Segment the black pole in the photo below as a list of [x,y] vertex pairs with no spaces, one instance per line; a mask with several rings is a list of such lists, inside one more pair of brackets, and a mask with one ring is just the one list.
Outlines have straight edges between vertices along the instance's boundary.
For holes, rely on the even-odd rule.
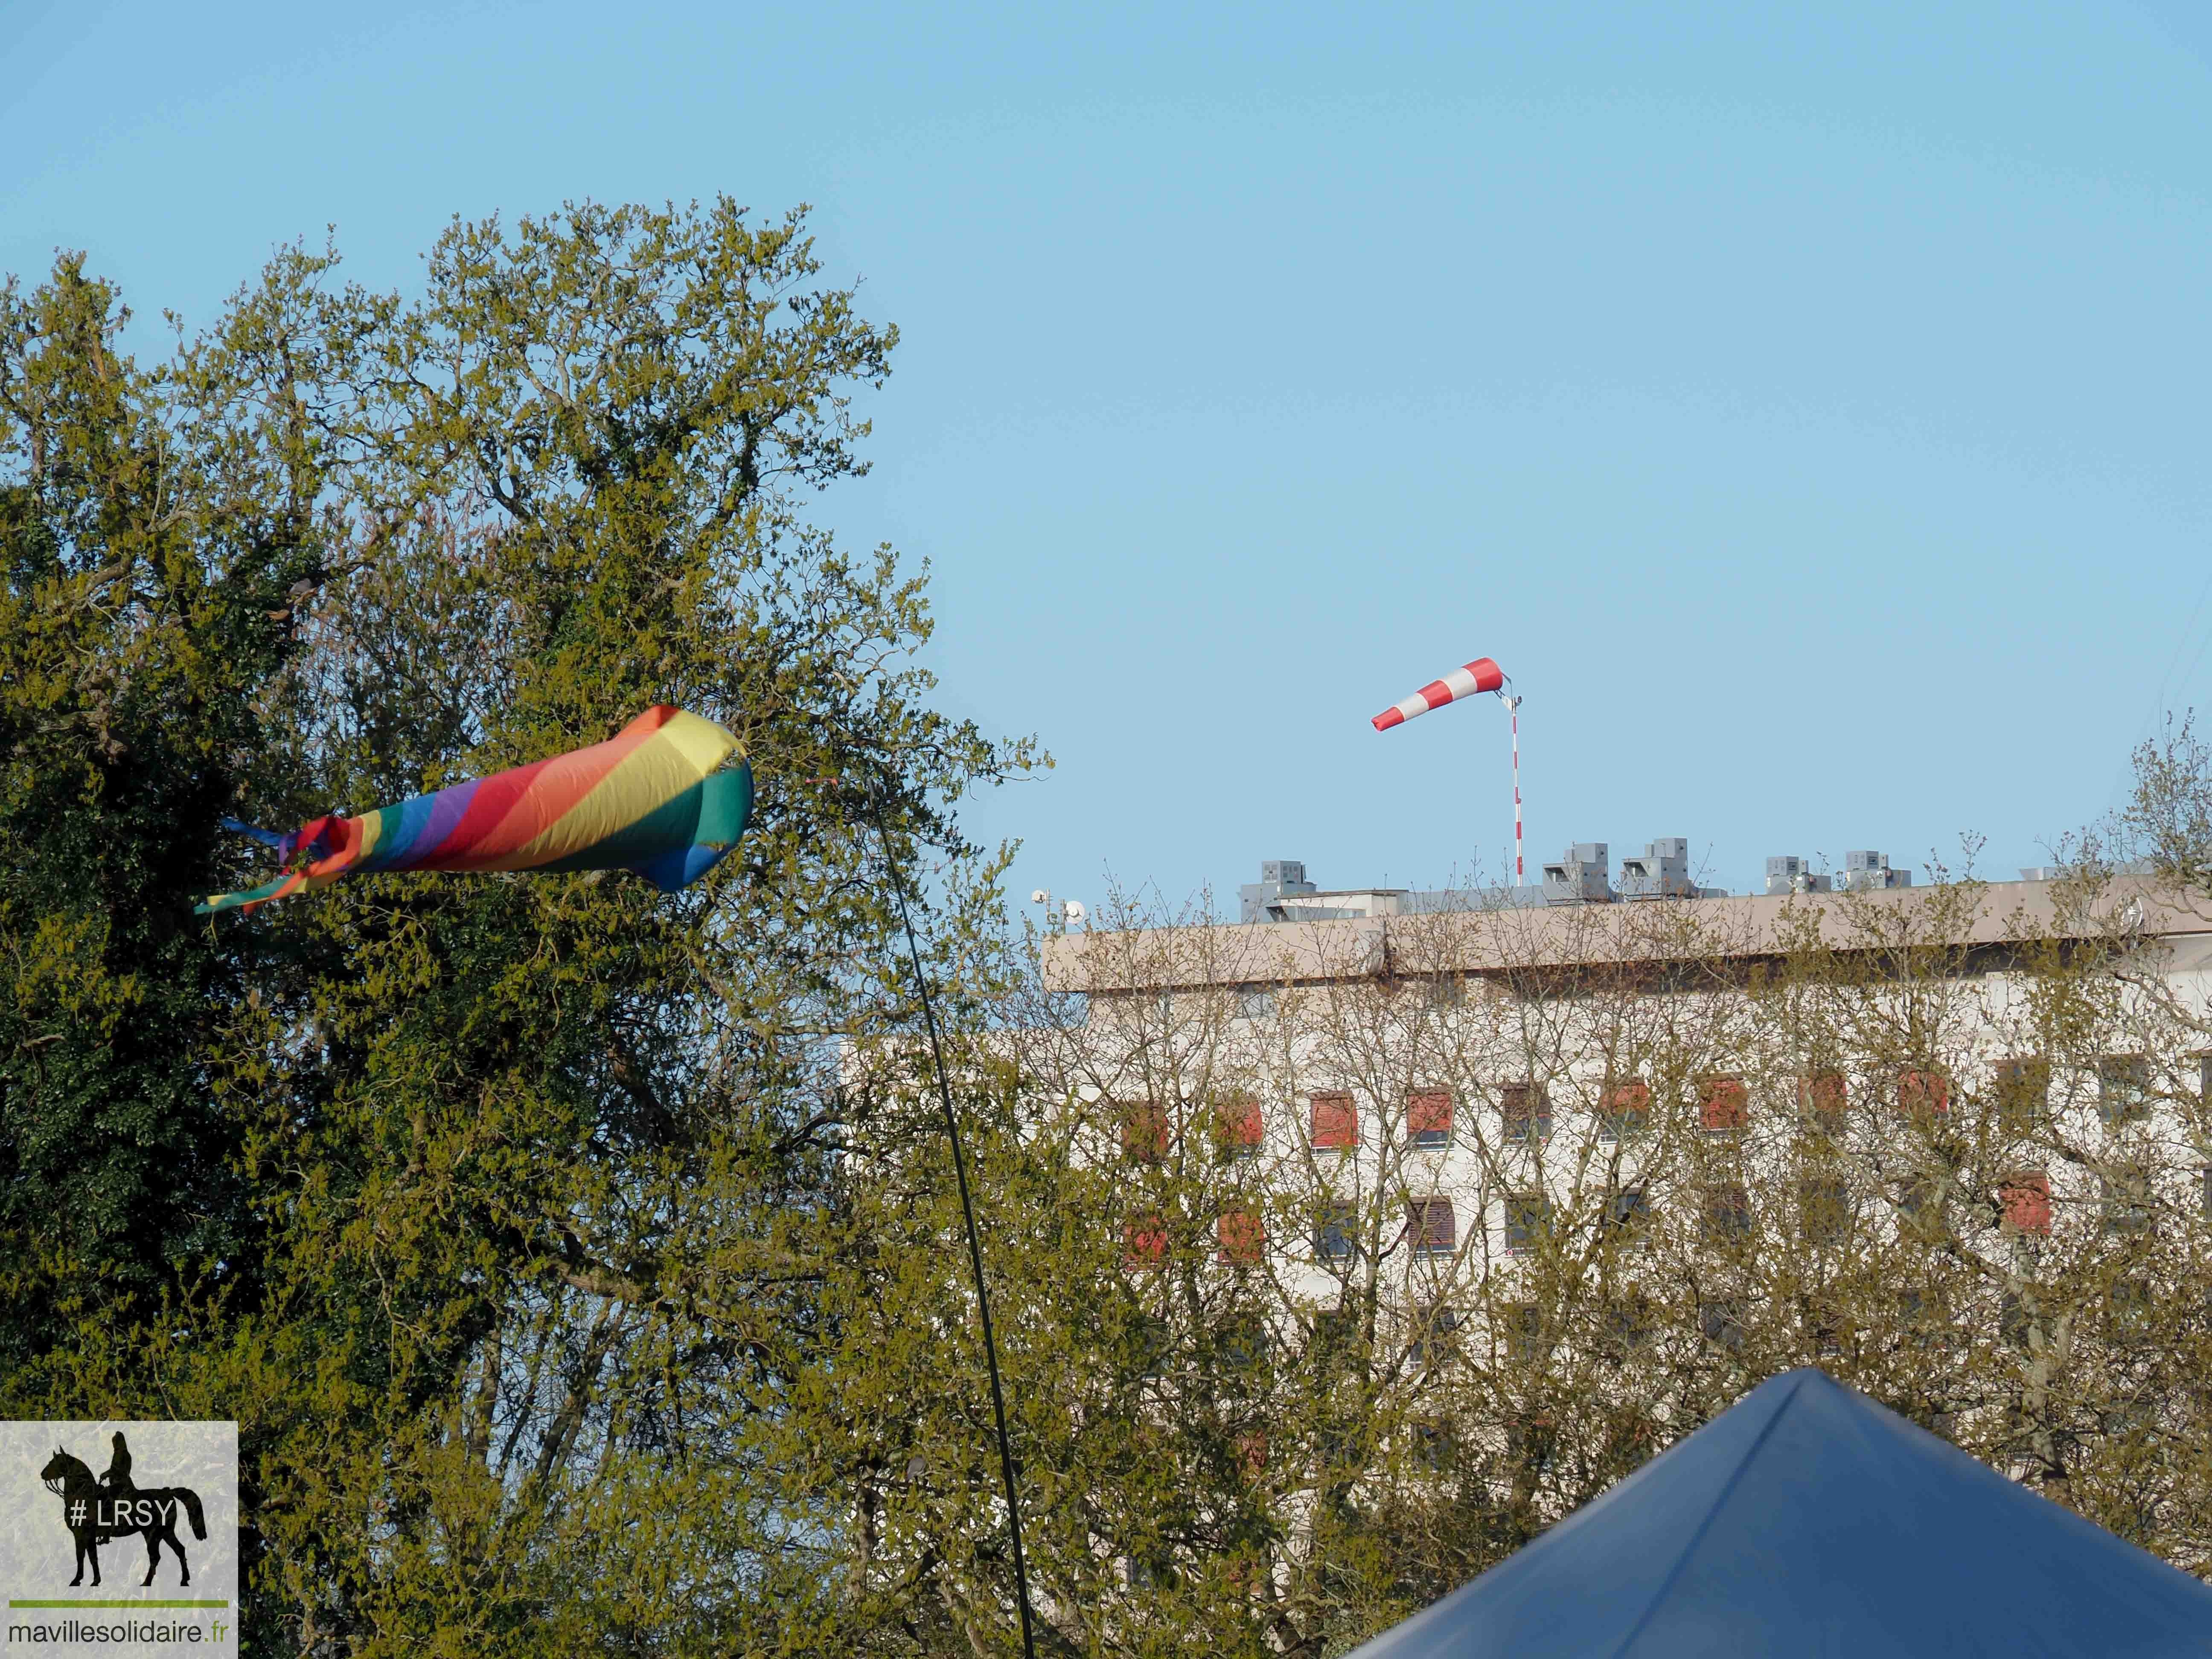
[[917,993],[922,1008],[944,1117],[951,1144],[978,1304],[996,1426],[997,1442],[1008,1516],[1024,1659],[1036,1659],[1015,1474],[977,1226],[973,1210],[963,1150],[933,1009],[897,860],[883,819],[879,797],[874,801],[876,824],[909,952]]

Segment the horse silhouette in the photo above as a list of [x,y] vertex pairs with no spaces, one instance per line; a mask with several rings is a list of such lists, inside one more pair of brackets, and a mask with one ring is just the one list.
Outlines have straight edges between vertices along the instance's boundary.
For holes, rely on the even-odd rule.
[[137,1488],[123,1483],[112,1487],[100,1486],[87,1465],[58,1446],[40,1474],[46,1486],[62,1498],[64,1519],[76,1542],[76,1574],[70,1586],[82,1585],[88,1559],[94,1586],[101,1583],[97,1548],[101,1542],[133,1533],[143,1534],[149,1551],[149,1565],[141,1587],[152,1585],[165,1540],[176,1554],[184,1586],[191,1583],[187,1555],[173,1528],[176,1510],[183,1507],[196,1540],[207,1538],[201,1502],[195,1492],[185,1487]]

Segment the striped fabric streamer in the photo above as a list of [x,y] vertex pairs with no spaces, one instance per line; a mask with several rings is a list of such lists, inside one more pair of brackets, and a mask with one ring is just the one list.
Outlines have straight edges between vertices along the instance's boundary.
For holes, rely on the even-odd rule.
[[735,768],[718,769],[740,746],[732,733],[714,722],[664,705],[647,709],[608,741],[428,793],[355,817],[324,817],[283,837],[236,826],[276,846],[287,872],[259,888],[212,896],[194,908],[198,914],[255,906],[362,872],[427,870],[453,872],[629,870],[671,893],[696,879],[734,847],[750,814],[753,776],[742,753]]
[[1501,690],[1506,679],[1495,661],[1485,656],[1455,670],[1371,719],[1376,731],[1385,731],[1425,713],[1463,697]]

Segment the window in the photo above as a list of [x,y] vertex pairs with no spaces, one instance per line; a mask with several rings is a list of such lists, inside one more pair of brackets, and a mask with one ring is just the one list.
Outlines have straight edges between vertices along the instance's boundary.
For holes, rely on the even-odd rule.
[[1509,1357],[1516,1362],[1532,1363],[1540,1359],[1544,1351],[1543,1310],[1535,1304],[1512,1304],[1506,1310],[1506,1335]]
[[1218,1261],[1241,1266],[1259,1262],[1264,1248],[1264,1228],[1261,1218],[1255,1212],[1242,1209],[1224,1212],[1217,1221]]
[[1265,1429],[1246,1430],[1237,1436],[1235,1443],[1240,1459],[1249,1476],[1255,1478],[1267,1467],[1268,1437]]
[[1707,1243],[1723,1243],[1747,1237],[1752,1231],[1752,1214],[1747,1191],[1741,1183],[1715,1183],[1705,1188],[1702,1231]]
[[1741,1349],[1744,1340],[1743,1305],[1738,1298],[1729,1297],[1700,1302],[1698,1308],[1699,1328],[1705,1340],[1716,1345],[1733,1351]]
[[1933,1172],[1923,1172],[1907,1177],[1900,1186],[1899,1201],[1899,1218],[1911,1231],[1924,1239],[1940,1237],[1946,1229],[1945,1190],[1942,1176]]
[[1522,1082],[1502,1085],[1500,1093],[1505,1138],[1510,1143],[1547,1139],[1553,1128],[1547,1089],[1540,1083]]
[[1806,1242],[1815,1246],[1837,1246],[1844,1243],[1850,1231],[1850,1209],[1846,1182],[1829,1176],[1801,1180],[1798,1191],[1802,1234]]
[[1216,1107],[1215,1128],[1218,1146],[1224,1158],[1234,1159],[1255,1158],[1261,1151],[1264,1137],[1263,1113],[1258,1099],[1240,1096],[1223,1102]]
[[2021,1296],[2008,1290],[2001,1294],[1999,1313],[1999,1335],[2003,1343],[2021,1352],[2029,1351],[2031,1317]]
[[2202,1171],[2201,1213],[2209,1219],[2212,1219],[2212,1167],[2208,1167]]
[[1408,1351],[1409,1360],[1414,1366],[1425,1369],[1438,1367],[1449,1363],[1453,1351],[1453,1338],[1461,1321],[1457,1310],[1446,1306],[1431,1305],[1416,1310]]
[[1601,1098],[1599,1127],[1602,1139],[1620,1141],[1643,1134],[1650,1123],[1650,1089],[1642,1080],[1633,1079],[1608,1085]]
[[1639,1188],[1617,1189],[1609,1194],[1605,1212],[1605,1221],[1607,1228],[1617,1235],[1631,1237],[1637,1236],[1650,1216],[1650,1206],[1646,1192]]
[[1139,1375],[1148,1378],[1162,1377],[1169,1370],[1174,1344],[1172,1328],[1167,1319],[1153,1313],[1141,1312],[1137,1314],[1127,1328],[1133,1360]]
[[1464,1000],[1464,982],[1457,976],[1447,975],[1431,979],[1426,985],[1426,1000],[1430,1008],[1440,1010],[1460,1006]]
[[2003,1223],[2021,1233],[2048,1234],[2051,1230],[2051,1207],[2050,1181],[2046,1172],[2038,1170],[2014,1171],[2000,1182],[1999,1195]]
[[1932,1316],[1928,1297],[1919,1291],[1908,1290],[1897,1293],[1898,1328],[1902,1333],[1905,1344],[1916,1348],[1927,1346],[1932,1336]]
[[1832,1138],[1842,1135],[1847,1125],[1847,1083],[1841,1073],[1827,1072],[1813,1074],[1800,1080],[1800,1103],[1808,1127]]
[[1443,1419],[1425,1419],[1417,1421],[1413,1427],[1412,1449],[1413,1460],[1418,1466],[1431,1473],[1440,1473],[1449,1469],[1455,1460],[1456,1443],[1455,1432],[1449,1421]]
[[2148,1060],[2141,1055],[2114,1055],[2100,1060],[2098,1068],[2100,1115],[2107,1125],[2114,1127],[2139,1121],[2148,1115],[2154,1098],[2154,1081]]
[[1216,1337],[1216,1351],[1224,1366],[1241,1372],[1253,1370],[1262,1364],[1268,1357],[1268,1334],[1265,1321],[1255,1314],[1232,1316],[1223,1323]]
[[1713,1076],[1700,1079],[1698,1085],[1701,1128],[1709,1134],[1727,1134],[1742,1131],[1748,1123],[1748,1098],[1747,1086],[1739,1076]]
[[1407,1096],[1407,1123],[1412,1145],[1423,1148],[1441,1148],[1449,1145],[1452,1127],[1452,1097],[1449,1090],[1422,1090]]
[[1949,1082],[1942,1072],[1931,1069],[1913,1068],[1902,1071],[1898,1078],[1898,1102],[1906,1116],[1923,1120],[1948,1111],[1949,1102]]
[[1255,984],[1246,984],[1237,988],[1237,1016],[1243,1019],[1257,1021],[1273,1019],[1276,1012],[1274,992],[1271,987]]
[[1315,1314],[1308,1351],[1310,1357],[1326,1365],[1339,1365],[1358,1350],[1359,1327],[1355,1315],[1340,1310],[1318,1311]]
[[1121,1109],[1121,1140],[1124,1157],[1133,1162],[1157,1164],[1164,1161],[1170,1145],[1169,1115],[1161,1102],[1146,1101],[1126,1103]]
[[1353,1206],[1347,1203],[1333,1203],[1324,1206],[1316,1226],[1315,1236],[1315,1250],[1318,1258],[1325,1261],[1342,1261],[1350,1260],[1357,1252]]
[[1844,1320],[1838,1304],[1825,1297],[1808,1294],[1800,1297],[1800,1317],[1807,1340],[1818,1357],[1832,1357],[1843,1352]]
[[1125,1555],[1120,1559],[1124,1585],[1132,1591],[1157,1589],[1172,1581],[1172,1569],[1160,1563],[1146,1560],[1133,1555]]
[[1548,1218],[1548,1200],[1541,1192],[1523,1192],[1509,1194],[1505,1201],[1506,1227],[1506,1249],[1510,1254],[1526,1255],[1537,1248]]
[[2114,1166],[2100,1176],[2103,1202],[2103,1225],[2109,1234],[2138,1234],[2148,1231],[2152,1223],[2153,1189],[2148,1171],[2137,1164]]
[[1356,1148],[1358,1143],[1358,1114],[1353,1097],[1347,1091],[1318,1091],[1310,1096],[1312,1145],[1316,1152],[1347,1152]]
[[2008,1133],[2022,1136],[2034,1133],[2045,1120],[2051,1079],[2050,1061],[2038,1057],[2011,1057],[1996,1062],[1995,1081],[1999,1125]]
[[1543,1417],[1516,1418],[1507,1424],[1508,1456],[1528,1475],[1539,1474],[1551,1465],[1556,1450],[1557,1436],[1554,1420]]
[[2098,1413],[2100,1431],[2108,1436],[2133,1437],[2150,1425],[2150,1414],[2142,1404],[2128,1401]]
[[1125,1224],[1125,1266],[1133,1269],[1156,1269],[1165,1266],[1168,1242],[1164,1218],[1156,1212],[1136,1218]]
[[1444,1196],[1410,1200],[1408,1206],[1408,1232],[1415,1254],[1426,1256],[1451,1255],[1456,1248],[1455,1212],[1451,1200]]
[[2141,1340],[2153,1330],[2153,1300],[2150,1285],[2144,1280],[2123,1278],[2112,1283],[2108,1294],[2110,1327],[2114,1338],[2126,1344]]
[[1625,1359],[1648,1340],[1653,1327],[1653,1314],[1649,1298],[1641,1293],[1632,1293],[1606,1306],[1601,1319],[1602,1341],[1605,1352],[1614,1359]]

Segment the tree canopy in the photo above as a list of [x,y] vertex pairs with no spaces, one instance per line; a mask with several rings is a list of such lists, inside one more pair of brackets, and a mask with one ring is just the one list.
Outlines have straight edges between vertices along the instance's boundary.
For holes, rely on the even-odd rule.
[[[936,969],[956,988],[992,890],[953,816],[961,796],[1038,761],[931,707],[924,580],[884,548],[854,557],[805,517],[811,494],[864,468],[855,396],[884,382],[895,337],[822,277],[799,214],[763,222],[726,200],[684,210],[574,205],[544,219],[453,224],[408,297],[344,283],[335,252],[283,249],[209,329],[151,365],[125,353],[123,299],[72,255],[0,307],[0,744],[8,759],[0,809],[0,1212],[11,1282],[0,1330],[9,1398],[27,1408],[238,1417],[249,1480],[250,1638],[281,1651],[753,1647],[808,1604],[807,1524],[754,1485],[764,1443],[812,1363],[844,1105],[835,1041],[900,1025],[883,858],[928,866]],[[662,701],[717,719],[742,738],[761,783],[757,817],[737,856],[677,900],[623,878],[398,877],[240,918],[191,919],[195,897],[234,884],[259,850],[218,834],[220,817],[296,823],[597,741]]]

